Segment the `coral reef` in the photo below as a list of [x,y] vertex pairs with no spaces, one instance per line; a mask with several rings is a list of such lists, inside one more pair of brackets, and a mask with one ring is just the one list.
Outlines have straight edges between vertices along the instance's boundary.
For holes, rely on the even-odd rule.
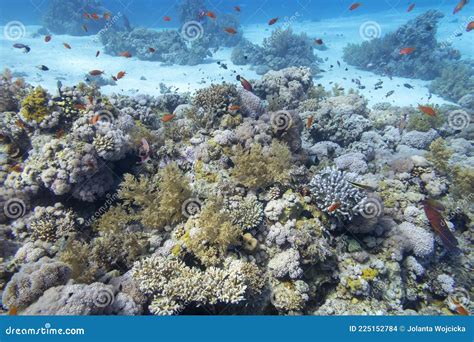
[[446,99],[456,102],[466,95],[474,93],[474,75],[473,66],[474,62],[459,61],[459,62],[450,64],[443,68],[440,75],[432,81],[429,87],[430,91],[441,96]]
[[[399,28],[394,32],[372,40],[366,41],[359,45],[350,43],[344,50],[344,60],[348,63],[362,69],[367,70],[383,75],[390,75],[427,80],[432,80],[441,75],[444,69],[452,62],[460,58],[460,52],[448,46],[443,47],[436,39],[437,27],[440,20],[444,16],[441,12],[434,10],[429,10]],[[400,50],[405,48],[415,48],[410,55],[401,55]]]
[[[188,47],[188,43],[178,31],[172,30],[159,32],[143,28],[135,28],[131,31],[120,31],[113,29],[106,30],[99,38],[104,46],[105,53],[118,57],[121,52],[127,51],[133,56],[142,60],[157,61],[171,65],[173,64],[186,65],[196,65],[202,63],[205,58],[211,55],[207,45],[199,44],[199,41],[192,41]],[[152,53],[149,51],[149,47],[153,47],[156,51]]]
[[285,68],[297,66],[309,68],[314,75],[319,71],[317,65],[319,60],[313,51],[313,45],[309,37],[305,34],[295,34],[290,27],[285,29],[277,29],[273,31],[270,37],[265,38],[261,46],[252,43],[245,39],[240,42],[234,49],[232,53],[231,59],[233,63],[239,65],[250,64],[257,67],[257,73],[261,75],[271,70],[277,71]]

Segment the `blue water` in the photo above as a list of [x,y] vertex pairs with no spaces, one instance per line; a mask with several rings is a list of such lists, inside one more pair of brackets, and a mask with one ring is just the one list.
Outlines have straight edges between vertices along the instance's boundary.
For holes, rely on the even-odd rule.
[[[423,7],[435,8],[455,7],[458,0],[420,0],[416,1],[396,0],[365,0],[359,9],[353,12],[347,10],[354,1],[348,0],[282,0],[243,0],[239,1],[233,0],[220,1],[213,0],[207,1],[209,11],[233,13],[233,7],[238,5],[242,8],[241,19],[242,24],[252,24],[268,20],[274,17],[290,17],[297,12],[301,14],[301,19],[310,20],[317,20],[331,18],[340,18],[347,21],[354,13],[372,14],[387,11],[403,14],[411,3],[415,2],[417,10]],[[153,27],[162,24],[162,17],[166,15],[171,17],[176,16],[176,9],[178,1],[154,0],[105,0],[101,3],[113,12],[120,11],[128,16],[132,24],[136,25]],[[48,0],[0,0],[0,26],[12,20],[21,20],[26,24],[40,24],[42,14],[48,6]]]

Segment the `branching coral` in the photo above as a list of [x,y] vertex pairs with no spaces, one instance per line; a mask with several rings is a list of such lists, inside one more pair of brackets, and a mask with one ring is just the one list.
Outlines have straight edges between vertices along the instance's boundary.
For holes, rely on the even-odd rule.
[[447,147],[446,142],[443,138],[438,138],[431,143],[429,147],[429,152],[427,156],[427,159],[432,162],[437,171],[438,171],[442,174],[446,174],[448,171],[449,159],[451,158],[453,151]]
[[136,218],[147,227],[160,229],[169,224],[175,224],[183,219],[182,207],[185,201],[191,197],[189,182],[174,162],[164,168],[152,179],[141,177],[137,180],[130,174],[126,175],[120,187],[119,196],[126,206],[137,209],[135,211]]
[[63,237],[75,231],[77,218],[71,210],[65,210],[61,203],[56,203],[54,207],[36,207],[34,211],[33,217],[29,223],[29,227],[31,231],[32,238],[35,240],[41,240],[50,242],[54,242]]
[[257,200],[256,195],[249,195],[243,198],[239,196],[235,196],[230,198],[226,200],[224,210],[228,213],[231,220],[233,224],[237,225],[243,229],[241,230],[249,230],[258,226],[263,220],[263,204]]
[[366,195],[363,191],[357,188],[349,182],[345,173],[334,168],[327,167],[319,173],[314,176],[310,183],[312,197],[319,209],[331,216],[337,217],[341,221],[348,221],[352,220],[353,216],[358,214],[364,202]]
[[211,198],[205,204],[198,216],[198,217],[189,219],[186,224],[186,234],[183,239],[188,249],[205,265],[217,265],[224,258],[229,247],[233,245],[238,245],[243,234],[243,229],[237,225],[231,222],[229,215],[224,211],[223,204],[219,202],[216,198]]
[[446,120],[444,115],[439,111],[439,107],[433,106],[438,112],[436,116],[429,116],[425,114],[418,110],[414,113],[411,113],[408,119],[407,126],[407,130],[411,131],[414,130],[422,132],[427,132],[431,129],[435,129],[439,128],[444,124]]
[[255,189],[258,188],[264,188],[275,183],[286,183],[289,179],[289,172],[291,165],[291,153],[286,145],[274,140],[270,146],[265,148],[256,143],[252,145],[248,151],[238,147],[232,159],[235,166],[231,171],[232,175],[236,181],[247,187]]
[[186,266],[182,261],[155,256],[137,262],[132,271],[134,277],[138,283],[140,288],[145,294],[153,296],[153,300],[149,309],[156,315],[166,315],[179,313],[185,306],[192,305],[200,306],[207,305],[214,305],[219,303],[236,304],[244,301],[247,293],[251,290],[258,292],[262,289],[254,286],[261,285],[258,279],[260,272],[256,265],[237,260],[225,260],[226,268],[209,267],[204,271]]

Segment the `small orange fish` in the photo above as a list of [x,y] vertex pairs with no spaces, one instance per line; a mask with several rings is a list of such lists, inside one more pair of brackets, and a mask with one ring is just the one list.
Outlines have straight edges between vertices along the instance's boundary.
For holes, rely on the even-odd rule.
[[165,114],[161,119],[161,121],[165,123],[170,121],[176,116],[173,114]]
[[434,117],[438,116],[436,114],[436,112],[433,108],[429,106],[425,106],[419,105],[418,108],[420,111],[430,116]]
[[52,38],[51,35],[48,35],[44,37],[44,40],[46,43],[52,40],[50,39]]
[[63,46],[67,49],[71,49],[71,46],[67,43],[63,43]]
[[56,133],[55,135],[57,139],[59,139],[63,137],[65,133],[65,132],[63,128],[60,128]]
[[96,13],[94,13],[90,15],[94,20],[96,20],[100,19],[99,15]]
[[85,19],[91,19],[91,17],[89,13],[84,13],[83,16]]
[[148,50],[151,54],[152,53],[156,52],[156,49],[151,47],[149,47]]
[[414,50],[415,52],[415,48],[408,47],[406,48],[402,48],[399,53],[401,54],[399,55],[406,55],[411,54]]
[[18,313],[18,308],[14,306],[10,307],[10,308],[8,312],[8,315],[12,316],[16,316]]
[[340,202],[336,202],[332,204],[328,207],[327,211],[330,213],[334,212],[336,210],[340,207],[341,203]]
[[321,39],[315,39],[315,41],[314,42],[318,45],[323,45],[323,40]]
[[224,29],[225,31],[226,32],[230,34],[235,35],[237,32],[234,28],[230,27],[228,27]]
[[94,125],[99,121],[100,117],[99,115],[95,115],[90,119],[90,123]]
[[104,71],[98,70],[92,70],[88,73],[92,76],[96,76],[100,75],[104,73]]
[[277,17],[275,18],[273,18],[269,20],[268,24],[269,26],[273,25],[277,22],[279,18]]
[[241,107],[238,105],[231,105],[227,108],[231,111],[236,111],[240,109]]
[[474,21],[473,21],[469,22],[469,23],[466,28],[466,31],[469,32],[474,29]]
[[363,4],[359,2],[355,2],[357,3],[353,3],[350,7],[349,10],[352,11],[358,8]]
[[456,308],[455,309],[457,313],[464,316],[468,316],[470,315],[468,310],[458,301],[455,299],[452,300],[455,305]]
[[122,51],[124,52],[120,52],[119,55],[119,56],[123,57],[130,58],[132,57],[131,53],[128,51]]
[[24,130],[26,127],[23,121],[19,120],[18,119],[15,123],[18,127]]
[[19,173],[23,171],[23,167],[19,164],[15,164],[17,165],[12,165],[14,166],[9,167],[9,172],[12,172]]
[[98,50],[96,53],[95,57],[98,57],[100,55],[100,51]]
[[111,13],[107,12],[106,11],[103,15],[103,18],[108,21],[108,19],[109,21],[111,17]]
[[80,104],[74,104],[73,107],[77,110],[84,110],[86,109],[86,105],[84,104],[78,103]]
[[86,24],[82,25],[82,28],[84,32],[88,32],[87,26],[85,25]]
[[169,16],[164,16],[163,20],[166,22],[169,22],[173,19]]
[[126,72],[124,71],[120,71],[119,73],[118,71],[116,78],[119,79],[123,78],[126,74]]
[[241,12],[241,7],[239,6],[234,6],[234,10],[237,12]]
[[312,127],[314,121],[314,117],[312,115],[308,117],[306,124],[306,128],[309,129]]
[[467,0],[460,0],[460,1],[456,6],[453,11],[453,14],[455,14],[462,10],[465,5],[467,4]]
[[212,19],[216,19],[216,16],[214,12],[210,11],[209,10],[206,14],[206,16],[207,16]]
[[407,12],[411,12],[414,8],[415,7],[415,3],[412,4],[408,7]]

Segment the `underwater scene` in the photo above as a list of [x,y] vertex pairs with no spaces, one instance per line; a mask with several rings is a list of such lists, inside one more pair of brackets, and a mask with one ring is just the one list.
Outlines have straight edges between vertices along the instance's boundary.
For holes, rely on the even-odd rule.
[[367,0],[359,3],[349,0],[174,0],[0,0],[0,314],[7,315],[468,315],[473,312],[474,128],[474,4],[467,0]]

